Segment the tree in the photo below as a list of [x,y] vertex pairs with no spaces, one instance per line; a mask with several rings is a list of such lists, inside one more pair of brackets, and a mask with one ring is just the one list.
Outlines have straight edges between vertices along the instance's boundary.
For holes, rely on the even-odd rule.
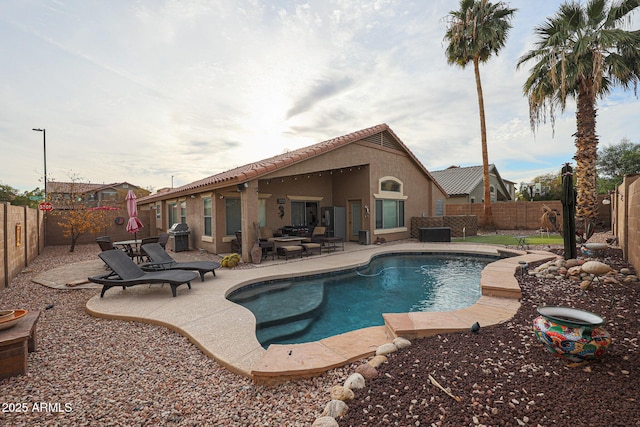
[[0,202],[9,202],[15,206],[27,206],[33,208],[37,208],[38,203],[42,200],[32,200],[36,197],[43,197],[43,192],[41,189],[37,188],[31,191],[26,191],[21,193],[16,189],[8,185],[0,184]]
[[119,208],[112,206],[87,207],[84,195],[81,191],[82,184],[76,175],[74,176],[69,187],[69,191],[62,197],[57,198],[55,204],[55,210],[50,213],[60,218],[58,224],[62,231],[64,237],[71,237],[70,253],[74,251],[78,238],[85,233],[98,233],[105,229],[112,220],[110,212]]
[[18,193],[18,190],[14,188],[9,185],[3,184],[0,183],[0,202],[10,202],[12,203],[14,199],[15,199]]
[[[531,183],[529,183],[532,187],[527,186],[525,187],[521,187],[516,197],[521,200],[531,201],[535,200],[539,201],[560,200],[562,193],[562,178],[560,173],[550,173],[535,177]],[[535,193],[535,188],[540,188],[540,193]],[[533,192],[533,198],[532,195],[532,190]]]
[[446,52],[447,60],[449,64],[457,65],[464,69],[469,63],[473,63],[479,108],[482,149],[484,192],[484,209],[485,227],[490,228],[494,227],[491,205],[490,188],[489,163],[483,94],[481,82],[479,64],[488,61],[492,54],[498,54],[499,50],[504,46],[511,26],[510,21],[516,9],[510,9],[502,2],[492,3],[486,0],[460,0],[460,10],[453,10],[449,12],[445,39],[449,42]]
[[576,216],[579,221],[594,222],[597,216],[596,168],[598,138],[596,134],[596,100],[606,96],[615,85],[627,90],[632,86],[637,88],[640,72],[640,31],[627,31],[623,29],[624,23],[630,21],[630,15],[640,4],[640,0],[627,0],[617,1],[612,4],[606,0],[589,0],[586,5],[573,1],[562,4],[556,14],[534,30],[539,39],[534,48],[518,59],[517,68],[530,61],[535,62],[524,85],[524,93],[528,98],[532,131],[549,117],[553,127],[557,108],[564,112],[568,98],[574,98],[577,103],[576,117],[577,129],[575,136],[576,154],[577,199]]
[[640,144],[635,144],[625,138],[619,144],[607,146],[598,152],[597,168],[598,172],[598,193],[606,193],[613,190],[622,183],[625,174],[629,174],[640,173]]

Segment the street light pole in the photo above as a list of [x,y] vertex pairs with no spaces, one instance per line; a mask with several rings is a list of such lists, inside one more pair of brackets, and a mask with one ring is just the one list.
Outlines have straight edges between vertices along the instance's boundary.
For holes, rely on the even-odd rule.
[[46,129],[44,129],[34,128],[33,131],[43,132],[43,140],[44,162],[44,201],[47,201],[47,173],[46,152]]

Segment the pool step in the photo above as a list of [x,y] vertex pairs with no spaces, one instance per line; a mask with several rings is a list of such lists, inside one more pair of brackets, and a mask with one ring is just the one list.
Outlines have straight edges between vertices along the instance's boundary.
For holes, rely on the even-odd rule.
[[261,294],[252,299],[240,302],[245,307],[252,311],[256,318],[257,327],[261,329],[270,325],[283,323],[305,317],[321,306],[324,300],[324,285],[320,282],[305,285],[291,286],[286,289],[275,290]]
[[257,339],[265,348],[273,342],[278,342],[288,337],[296,335],[303,332],[314,322],[315,317],[304,318],[299,320],[290,322],[277,324],[264,328],[258,329],[256,332]]
[[251,287],[242,290],[234,293],[233,294],[231,299],[235,302],[239,303],[243,303],[247,301],[258,297],[263,294],[271,292],[275,292],[287,289],[293,285],[293,282],[288,281],[286,282],[276,282],[271,284]]

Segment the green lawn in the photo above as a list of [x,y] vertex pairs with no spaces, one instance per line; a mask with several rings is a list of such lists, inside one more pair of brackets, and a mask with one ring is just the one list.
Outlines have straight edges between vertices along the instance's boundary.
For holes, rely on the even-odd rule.
[[[464,240],[461,238],[452,238],[452,242],[460,242],[481,243],[503,245],[517,246],[518,242],[517,237],[510,235],[479,235],[477,236],[467,236]],[[551,234],[548,238],[547,236],[535,235],[527,236],[525,243],[528,245],[545,245],[549,244],[558,245],[563,245],[563,237],[557,234]]]

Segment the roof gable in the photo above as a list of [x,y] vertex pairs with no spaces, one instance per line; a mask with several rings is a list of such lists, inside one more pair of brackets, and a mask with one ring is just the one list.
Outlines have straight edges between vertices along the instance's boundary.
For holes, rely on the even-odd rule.
[[401,151],[407,154],[418,167],[444,192],[437,182],[420,162],[385,123],[364,129],[331,139],[256,162],[247,164],[170,190],[166,192],[153,194],[139,200],[139,202],[146,202],[158,199],[163,199],[169,196],[173,197],[177,194],[194,192],[200,189],[221,187],[259,178],[265,175],[342,147],[357,141],[362,141],[387,148]]
[[[462,167],[450,167],[446,169],[438,171],[433,171],[431,174],[446,191],[451,196],[465,196],[471,194],[478,186],[483,184],[483,165]],[[494,164],[489,164],[489,173],[494,174],[504,194],[510,197],[509,192],[497,169]]]
[[451,167],[444,170],[436,171],[432,171],[432,175],[450,196],[468,195],[483,181],[483,167],[481,166],[459,167]]

